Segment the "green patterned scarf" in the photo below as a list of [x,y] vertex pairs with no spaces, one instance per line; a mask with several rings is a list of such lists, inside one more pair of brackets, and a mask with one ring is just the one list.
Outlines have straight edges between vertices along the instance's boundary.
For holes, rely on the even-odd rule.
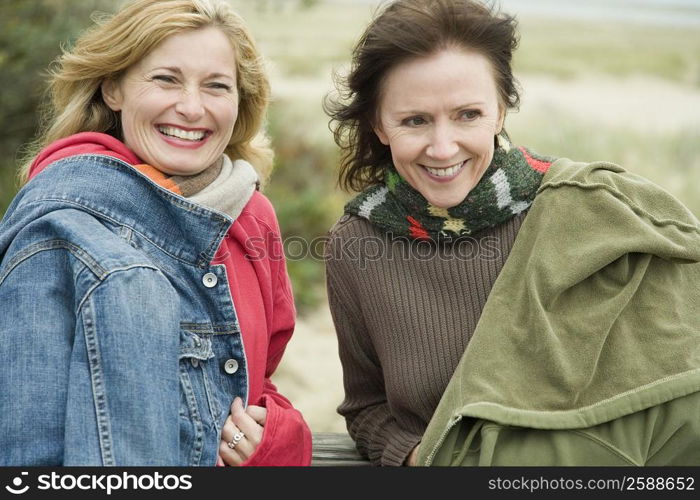
[[450,240],[469,235],[504,222],[531,206],[543,176],[555,158],[539,156],[524,148],[512,146],[504,131],[498,138],[498,146],[495,150],[493,159],[480,181],[470,192],[463,202],[449,209],[440,208],[430,205],[424,197],[404,180],[392,166],[388,166],[384,184],[368,187],[345,206],[345,213],[352,214],[365,218],[386,232],[396,236],[406,236],[417,239]]

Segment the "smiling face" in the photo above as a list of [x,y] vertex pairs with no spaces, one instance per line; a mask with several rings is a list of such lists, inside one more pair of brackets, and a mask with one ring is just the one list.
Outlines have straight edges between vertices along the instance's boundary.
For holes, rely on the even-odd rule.
[[431,204],[441,208],[449,208],[460,204],[479,181],[492,160],[494,149],[494,136],[500,132],[505,114],[499,102],[497,87],[490,62],[482,54],[456,49],[446,49],[429,56],[412,59],[399,64],[388,72],[382,85],[379,110],[374,128],[379,140],[390,148],[394,165],[401,176]]
[[127,70],[123,77],[116,81],[105,81],[102,86],[103,99],[112,110],[120,112],[124,143],[142,160],[168,175],[193,175],[202,171],[219,160],[231,137],[238,114],[238,98],[235,53],[228,38],[218,29],[210,27],[169,36],[139,62]]

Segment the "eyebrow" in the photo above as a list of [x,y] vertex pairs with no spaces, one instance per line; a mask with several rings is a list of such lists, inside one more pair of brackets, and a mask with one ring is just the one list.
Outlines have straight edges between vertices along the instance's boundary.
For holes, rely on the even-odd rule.
[[[151,71],[163,70],[167,70],[177,74],[182,75],[182,70],[177,67],[173,67],[168,66],[164,67],[156,67]],[[232,79],[236,79],[231,75],[226,74],[216,72],[218,73],[213,73],[209,74],[206,78],[219,78],[223,77]]]
[[[473,107],[478,106],[485,106],[485,103],[481,101],[478,101],[460,105],[452,108],[449,112],[454,112]],[[412,109],[414,110],[408,109],[410,110],[401,110],[393,112],[392,114],[399,115],[412,115],[431,114],[424,110]]]

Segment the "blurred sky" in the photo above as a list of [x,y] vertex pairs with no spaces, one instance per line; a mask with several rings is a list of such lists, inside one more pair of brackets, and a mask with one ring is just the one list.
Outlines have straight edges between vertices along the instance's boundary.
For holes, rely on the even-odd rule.
[[700,0],[588,0],[584,1],[540,0],[500,0],[504,10],[529,16],[548,17],[575,18],[579,20],[604,20],[656,25],[700,26]]
[[[568,18],[579,20],[629,22],[641,24],[683,26],[700,27],[700,0],[497,0],[504,11],[523,17],[545,17]],[[331,2],[358,3],[378,4],[385,0],[325,0]]]

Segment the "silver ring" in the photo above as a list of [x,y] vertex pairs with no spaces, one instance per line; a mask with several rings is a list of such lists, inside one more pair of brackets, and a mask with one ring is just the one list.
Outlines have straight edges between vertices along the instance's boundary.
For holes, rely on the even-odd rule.
[[236,445],[240,442],[245,435],[241,430],[233,435],[231,440],[227,444],[230,449],[234,449]]

